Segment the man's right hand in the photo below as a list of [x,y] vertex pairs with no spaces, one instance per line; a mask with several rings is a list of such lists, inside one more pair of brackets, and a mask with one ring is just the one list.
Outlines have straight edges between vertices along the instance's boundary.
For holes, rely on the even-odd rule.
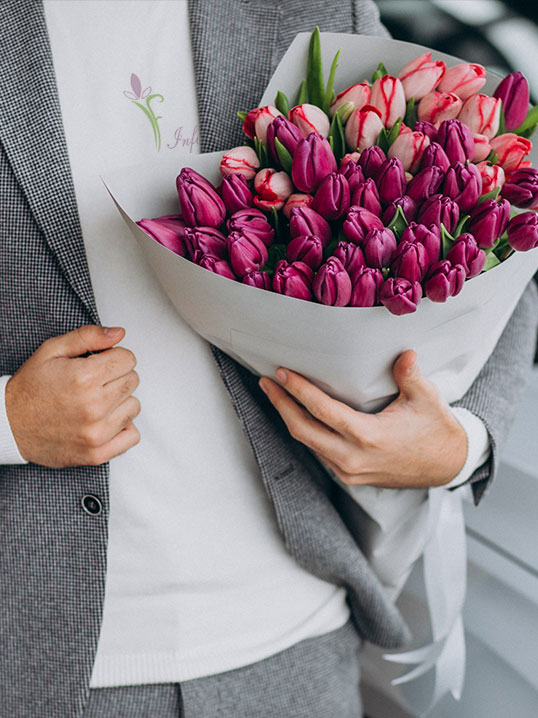
[[[123,339],[125,333],[122,328],[108,328],[87,324],[69,333],[45,341],[8,381],[6,388],[6,409],[11,428],[21,456],[28,461],[53,468],[101,464],[126,451],[137,443],[141,437],[133,422],[140,411],[140,402],[132,395],[139,383],[139,378],[134,369],[136,362],[134,354],[126,349],[114,346]],[[99,352],[85,357],[90,352]]]

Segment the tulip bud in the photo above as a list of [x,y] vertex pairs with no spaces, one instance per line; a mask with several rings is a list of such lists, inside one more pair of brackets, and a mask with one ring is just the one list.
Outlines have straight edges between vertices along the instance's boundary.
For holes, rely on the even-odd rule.
[[376,79],[372,86],[370,98],[370,104],[379,109],[381,113],[381,118],[384,126],[390,129],[399,118],[404,118],[406,111],[406,102],[404,90],[401,80],[395,77],[389,75],[385,75]]
[[532,148],[532,142],[525,138],[512,133],[507,133],[498,136],[490,141],[491,147],[498,157],[498,163],[504,169],[505,173],[512,173],[522,165],[524,159],[530,152]]
[[188,254],[184,240],[185,228],[185,224],[179,215],[168,215],[152,219],[141,219],[137,224],[150,236],[165,247],[180,256],[184,257]]
[[266,264],[268,257],[267,248],[261,239],[254,233],[244,229],[242,232],[232,232],[227,239],[227,244],[231,266],[235,274],[242,277],[253,271],[259,270]]
[[195,228],[185,228],[185,243],[190,256],[194,256],[196,249],[206,254],[212,255],[222,259],[227,258],[227,244],[225,235],[212,227],[199,227]]
[[274,120],[277,117],[283,114],[273,106],[270,105],[260,108],[254,120],[255,136],[265,144],[267,139],[267,130],[269,126]]
[[353,109],[360,109],[369,102],[370,94],[370,87],[367,82],[363,82],[354,85],[337,94],[330,107],[329,113],[332,118],[340,108],[347,104],[351,104]]
[[348,120],[345,127],[345,136],[347,147],[353,150],[357,149],[361,152],[369,147],[374,145],[383,127],[383,123],[380,110],[370,105],[365,105],[363,108],[354,110]]
[[201,250],[197,250],[193,257],[193,261],[200,266],[219,275],[236,281],[236,277],[227,261],[213,255],[208,254],[204,254]]
[[406,101],[413,97],[417,101],[436,88],[446,69],[445,63],[441,61],[431,61],[431,51],[416,58],[405,65],[398,75],[403,85]]
[[417,105],[417,114],[419,121],[437,124],[443,121],[453,119],[457,117],[462,107],[463,103],[461,99],[455,94],[436,91],[433,91],[424,96]]
[[428,260],[430,265],[438,261],[440,256],[441,248],[440,230],[438,226],[433,224],[428,226],[411,222],[409,226],[404,231],[400,240],[400,245],[405,242],[418,243],[424,245],[428,255]]
[[406,180],[402,163],[398,158],[392,158],[386,160],[380,168],[376,177],[376,182],[382,204],[387,205],[391,202],[404,194],[406,185]]
[[402,211],[407,222],[410,222],[414,220],[417,212],[417,204],[414,199],[407,195],[403,195],[390,203],[386,209],[382,216],[382,221],[385,226],[389,225],[394,218],[397,212],[397,208],[401,207]]
[[291,213],[292,209],[300,207],[311,207],[313,200],[313,195],[297,193],[293,193],[288,199],[283,209],[283,213],[289,220]]
[[443,260],[433,265],[430,270],[428,279],[425,284],[425,294],[431,301],[438,302],[445,302],[449,297],[457,295],[462,290],[466,277],[466,273],[465,268],[461,265],[453,265],[447,260]]
[[[504,185],[501,193],[504,198],[517,207],[528,209],[534,209],[538,208],[538,169],[530,167],[515,170],[510,176],[510,180]],[[502,171],[498,166],[498,169]]]
[[255,136],[255,120],[258,114],[261,112],[262,108],[253,108],[247,115],[243,122],[242,127],[243,131],[248,138],[252,140]]
[[431,166],[423,169],[411,180],[407,186],[406,192],[417,204],[421,204],[427,199],[438,192],[444,177],[444,172],[439,166]]
[[381,229],[373,229],[369,231],[365,237],[362,247],[365,259],[368,266],[379,268],[387,267],[391,264],[397,245],[396,239],[393,232],[387,228]]
[[263,213],[257,209],[253,208],[236,211],[230,218],[227,223],[228,232],[240,232],[247,230],[255,234],[268,246],[272,243],[274,236],[274,231]]
[[340,260],[340,261],[348,273],[353,283],[356,275],[366,264],[362,250],[359,246],[350,242],[340,241],[332,255]]
[[430,167],[435,166],[441,169],[443,173],[446,173],[451,163],[443,148],[436,142],[432,142],[425,150],[422,159],[421,168],[424,169]]
[[489,140],[489,138],[484,135],[477,133],[472,133],[474,144],[474,151],[472,161],[476,163],[480,162],[486,159],[490,154],[492,150]]
[[298,144],[304,137],[303,133],[291,122],[284,116],[282,115],[277,117],[268,125],[266,135],[266,143],[269,156],[275,165],[280,165],[275,145],[276,138],[280,143],[288,152],[292,158]]
[[383,150],[378,146],[375,145],[364,150],[361,155],[358,163],[363,172],[365,178],[372,178],[376,181],[377,174],[380,168],[387,159]]
[[496,241],[504,232],[508,224],[510,217],[510,206],[508,201],[504,200],[498,202],[492,199],[483,201],[472,209],[470,213],[470,218],[466,226],[466,230],[472,234],[476,240],[479,247],[484,248],[488,248],[493,247]]
[[404,170],[414,173],[418,170],[425,149],[429,146],[430,142],[429,138],[425,135],[419,132],[411,132],[399,135],[389,148],[388,155],[389,158],[398,157],[402,162]]
[[292,108],[289,113],[289,119],[301,132],[306,137],[312,133],[316,133],[324,137],[328,136],[330,128],[330,121],[327,115],[318,107],[314,105],[305,103]]
[[417,121],[412,129],[426,135],[429,138],[431,143],[436,142],[437,130],[434,124],[428,121]]
[[327,221],[313,209],[305,206],[292,209],[290,216],[290,234],[292,238],[305,235],[315,235],[320,238],[324,247],[328,245],[332,238],[332,231]]
[[252,207],[253,203],[253,196],[245,176],[241,174],[230,174],[224,178],[221,187],[221,196],[226,208],[227,214],[232,214],[239,210]]
[[470,96],[466,99],[457,118],[468,126],[472,133],[476,133],[484,135],[489,139],[493,138],[496,134],[499,128],[501,105],[501,101],[493,97],[483,94],[475,94]]
[[278,172],[274,169],[268,168],[259,171],[254,178],[254,187],[259,196],[263,199],[268,200],[281,200],[285,201],[291,194],[293,190],[293,186],[289,177],[286,172]]
[[242,283],[251,286],[261,289],[268,290],[270,291],[272,287],[272,279],[270,275],[266,272],[257,271],[253,271],[242,278]]
[[313,283],[313,289],[315,297],[323,304],[331,306],[347,306],[351,298],[352,286],[351,279],[338,258],[332,256],[321,267],[314,278]]
[[412,282],[403,278],[390,278],[385,281],[380,290],[380,301],[390,312],[396,315],[401,315],[415,312],[422,297],[422,289],[419,282]]
[[[491,165],[489,162],[485,161],[476,165],[482,179],[482,195],[487,194],[498,187],[503,187],[505,180],[505,174],[503,169],[498,165]],[[506,199],[515,204],[507,195]],[[504,188],[502,194],[504,197]]]
[[322,180],[317,190],[312,204],[312,208],[328,221],[335,221],[341,218],[348,211],[350,204],[350,193],[348,181],[343,175],[337,172],[333,172]]
[[380,217],[381,213],[381,207],[379,195],[375,182],[372,178],[369,178],[356,186],[352,194],[351,204],[366,208],[374,214]]
[[475,238],[470,233],[464,233],[459,236],[456,241],[447,254],[447,259],[453,265],[461,265],[465,270],[467,278],[471,278],[480,274],[485,266],[486,258],[485,252],[479,248]]
[[292,163],[292,176],[293,184],[302,192],[310,193],[315,191],[326,176],[337,171],[337,163],[328,141],[316,133],[311,133],[308,137],[300,141],[296,148]]
[[514,72],[505,77],[498,86],[493,94],[494,98],[499,98],[502,102],[505,120],[505,127],[507,131],[515,130],[522,124],[526,117],[529,105],[529,88],[526,78],[519,72]]
[[359,165],[351,161],[343,165],[341,164],[339,171],[347,180],[350,188],[350,192],[352,195],[356,187],[365,181],[364,173]]
[[320,238],[314,235],[304,235],[293,238],[289,243],[286,252],[286,257],[289,262],[301,261],[309,265],[313,270],[317,270],[321,265],[323,261],[323,244]]
[[426,200],[420,209],[418,214],[417,221],[422,224],[427,225],[434,224],[439,227],[442,223],[450,235],[454,232],[458,223],[460,214],[458,204],[450,198],[436,193]]
[[383,230],[384,226],[380,218],[364,208],[356,206],[351,206],[348,212],[346,219],[343,224],[343,231],[344,235],[348,241],[358,245],[362,245],[366,236],[370,230],[375,229]]
[[463,164],[460,161],[452,164],[445,176],[444,180],[441,186],[441,192],[446,196],[450,197],[459,205],[460,211],[464,213],[474,207],[482,193],[482,178],[480,172],[474,164],[470,163]]
[[538,215],[532,211],[528,211],[517,215],[513,217],[508,226],[508,240],[511,247],[517,251],[526,251],[538,247]]
[[190,227],[203,226],[217,227],[222,224],[225,218],[226,211],[224,203],[210,183],[195,171],[188,168],[183,168],[177,178],[176,183],[182,216],[185,223]]
[[299,299],[308,300],[312,300],[312,293],[311,288],[314,272],[306,263],[300,261],[289,264],[286,260],[282,260],[277,263],[273,278],[272,287],[275,292]]
[[401,242],[398,246],[394,254],[391,266],[392,272],[396,277],[401,277],[407,279],[412,282],[421,282],[425,276],[430,264],[429,254],[423,244],[416,242]]
[[251,180],[260,166],[259,160],[255,152],[251,147],[245,146],[240,146],[227,151],[223,155],[219,167],[221,175],[225,177],[231,174],[243,174],[247,180]]
[[349,305],[355,307],[371,307],[379,304],[379,293],[384,281],[383,275],[380,269],[363,266],[352,278],[353,285],[351,299]]
[[441,122],[438,132],[437,141],[443,148],[451,163],[456,162],[464,162],[467,160],[471,160],[474,154],[474,141],[469,128],[458,119],[452,119]]
[[476,93],[482,88],[486,81],[486,70],[481,64],[459,63],[446,71],[438,86],[440,92],[454,93],[463,100]]

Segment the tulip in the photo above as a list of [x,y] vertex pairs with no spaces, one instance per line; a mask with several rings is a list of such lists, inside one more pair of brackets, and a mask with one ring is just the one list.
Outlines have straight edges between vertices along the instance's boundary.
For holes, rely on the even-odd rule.
[[258,209],[253,208],[237,211],[231,216],[227,223],[227,228],[230,233],[235,231],[239,232],[247,230],[254,233],[268,246],[272,243],[274,236],[274,231],[264,214]]
[[430,270],[429,276],[425,284],[425,294],[431,301],[438,302],[445,302],[449,297],[457,295],[462,290],[466,277],[466,270],[461,264],[453,265],[447,260],[443,260],[433,265]]
[[393,232],[387,228],[381,229],[373,229],[368,232],[365,237],[362,246],[365,259],[368,266],[379,268],[388,267],[391,263],[397,247],[397,242]]
[[341,174],[337,172],[333,172],[322,180],[316,192],[312,205],[312,209],[316,211],[328,221],[335,221],[341,218],[348,211],[350,204],[350,191],[347,179]]
[[438,192],[445,175],[444,171],[437,166],[431,166],[423,169],[408,183],[406,191],[407,195],[413,199],[417,204],[421,204],[427,199]]
[[366,179],[371,177],[375,180],[378,172],[380,168],[387,159],[383,150],[379,147],[375,145],[366,149],[362,152],[358,163]]
[[230,174],[224,178],[221,187],[221,196],[226,208],[227,214],[232,214],[237,211],[251,207],[253,204],[253,196],[245,176],[241,174]]
[[457,202],[462,213],[469,211],[477,202],[482,193],[482,178],[480,172],[474,164],[470,163],[463,164],[460,161],[452,164],[446,174],[440,190],[444,195],[450,197]]
[[347,306],[351,298],[352,289],[351,278],[338,258],[331,256],[321,267],[314,278],[312,287],[316,298],[323,304],[331,306]]
[[508,240],[511,247],[517,251],[526,251],[538,247],[538,215],[532,211],[519,214],[512,218],[508,226]]
[[278,172],[274,169],[268,168],[259,171],[254,178],[254,187],[259,196],[263,199],[268,200],[279,200],[286,201],[293,191],[293,186],[287,173],[282,171]]
[[453,265],[460,265],[464,267],[467,278],[471,278],[480,274],[485,266],[486,258],[485,252],[479,248],[475,238],[470,233],[462,233],[447,254],[447,260]]
[[435,143],[437,134],[437,129],[434,124],[428,121],[417,121],[412,129],[426,135],[429,138],[431,143]]
[[275,267],[275,272],[273,278],[272,287],[275,292],[299,299],[308,300],[312,300],[312,295],[311,286],[314,273],[312,269],[306,264],[300,261],[289,264],[284,260],[280,260]]
[[[492,165],[488,162],[484,161],[476,165],[482,179],[482,195],[487,194],[497,188],[502,187],[505,183],[505,174],[503,169],[498,165]],[[506,197],[513,205],[515,202],[507,196]],[[504,197],[504,188],[501,193]]]
[[261,165],[255,151],[251,147],[245,146],[240,146],[227,151],[223,155],[219,167],[221,175],[225,177],[231,174],[243,174],[247,180],[251,180],[254,176]]
[[361,248],[357,245],[350,242],[340,241],[333,253],[333,256],[339,259],[351,278],[353,283],[356,275],[367,265]]
[[423,244],[416,242],[401,242],[398,246],[394,254],[391,266],[392,273],[397,277],[401,277],[407,279],[412,282],[422,282],[430,265],[430,259],[427,250]]
[[387,205],[391,202],[404,194],[406,185],[406,180],[402,163],[398,158],[391,158],[386,160],[380,168],[376,176],[376,182],[382,204]]
[[380,290],[379,297],[382,304],[392,313],[396,315],[401,315],[415,312],[422,297],[422,289],[419,282],[412,282],[403,278],[390,278],[385,281]]
[[390,203],[386,209],[382,216],[382,221],[385,226],[389,225],[396,215],[398,206],[401,207],[403,213],[406,220],[410,222],[414,220],[417,212],[417,204],[414,199],[407,195],[403,195]]
[[370,98],[370,104],[379,109],[381,113],[381,118],[384,126],[390,129],[399,118],[404,118],[406,111],[406,102],[404,89],[401,80],[395,77],[389,75],[385,75],[376,79],[372,86]]
[[330,128],[330,120],[323,110],[314,105],[305,103],[292,108],[289,113],[289,119],[301,132],[305,137],[312,133],[316,133],[324,137],[328,136]]
[[365,266],[360,269],[352,278],[353,285],[351,299],[349,305],[355,307],[371,307],[379,304],[379,293],[384,281],[383,275],[380,269],[367,267]]
[[500,100],[484,94],[475,94],[470,96],[466,99],[457,118],[468,126],[472,133],[478,133],[484,135],[490,140],[497,134],[499,127],[501,104]]
[[428,226],[411,222],[409,226],[404,231],[400,240],[400,245],[405,242],[418,243],[422,244],[426,249],[428,256],[430,265],[438,261],[440,256],[441,246],[440,230],[438,226],[433,224]]
[[353,109],[360,109],[368,104],[370,96],[370,87],[367,82],[363,82],[354,85],[337,94],[330,107],[329,113],[331,117],[342,107],[347,104],[351,104]]
[[204,178],[193,170],[184,168],[177,177],[176,183],[183,221],[190,227],[201,226],[219,227],[225,219],[226,209],[224,203],[212,185]]
[[281,112],[277,110],[274,106],[269,105],[260,108],[254,120],[254,128],[256,137],[264,143],[266,143],[267,137],[267,129],[277,116],[282,116]]
[[454,66],[446,71],[438,86],[439,91],[443,92],[454,93],[463,100],[476,93],[482,88],[486,81],[486,70],[481,64],[461,63]]
[[414,174],[419,168],[424,151],[430,143],[429,137],[419,132],[410,132],[398,136],[389,148],[388,155],[389,158],[398,157],[402,162],[404,170],[408,171]]
[[502,196],[515,206],[526,209],[533,209],[538,208],[538,169],[530,167],[516,170],[511,174],[509,182],[503,185]]
[[278,165],[280,164],[275,145],[275,139],[277,139],[283,147],[287,150],[292,158],[298,144],[304,137],[303,133],[292,123],[283,115],[277,117],[268,125],[266,135],[266,143],[269,156],[274,164]]
[[363,108],[354,110],[348,120],[345,127],[345,137],[347,146],[353,150],[357,149],[360,152],[375,144],[380,133],[383,128],[383,123],[380,110],[370,105],[365,105]]
[[443,148],[436,142],[431,142],[431,144],[426,148],[422,157],[421,168],[423,169],[435,166],[441,169],[443,173],[446,173],[450,165],[450,161]]
[[493,94],[494,98],[499,98],[502,102],[505,120],[505,127],[508,132],[517,128],[522,124],[526,117],[529,105],[529,88],[526,78],[519,72],[515,72],[506,76],[501,82]]
[[283,212],[287,219],[289,219],[291,214],[292,209],[300,207],[311,207],[313,200],[312,195],[299,193],[295,193],[290,195],[283,209]]
[[451,163],[456,162],[464,162],[467,160],[471,160],[474,154],[474,141],[471,132],[467,126],[457,119],[442,121],[438,131],[437,141],[444,149]]
[[440,227],[442,223],[450,235],[454,232],[458,223],[460,214],[458,204],[449,197],[439,194],[435,194],[426,200],[419,211],[417,219],[419,223],[427,225],[434,224]]
[[510,206],[508,200],[502,200],[498,202],[492,199],[483,201],[471,210],[470,217],[466,226],[466,230],[474,236],[480,248],[489,248],[493,247],[496,241],[504,232],[508,224],[510,217]]
[[227,247],[226,236],[216,229],[212,227],[199,227],[195,228],[185,228],[185,243],[190,256],[194,256],[195,251],[199,250],[206,254],[212,255],[222,259],[227,257]]
[[490,143],[489,139],[487,136],[477,133],[472,133],[474,144],[474,151],[472,161],[476,163],[480,162],[486,159],[490,154],[492,149]]
[[185,257],[187,253],[186,246],[184,240],[185,228],[185,224],[179,215],[168,215],[152,219],[141,219],[137,224],[149,235],[165,247],[180,256]]
[[379,216],[381,213],[381,207],[379,195],[375,182],[372,178],[369,178],[356,186],[352,194],[351,204],[366,208],[374,214]]
[[262,108],[254,108],[248,113],[243,122],[242,127],[243,131],[248,138],[252,140],[255,136],[255,120],[258,114],[261,112]]
[[463,102],[456,94],[434,91],[424,96],[417,105],[417,114],[419,121],[432,123],[436,125],[442,121],[456,118],[461,110]]
[[445,72],[446,66],[443,61],[431,61],[431,51],[416,58],[405,65],[398,75],[403,85],[406,101],[413,97],[418,100],[436,88]]
[[268,253],[267,248],[263,241],[254,233],[244,229],[242,232],[232,232],[227,239],[227,244],[231,266],[235,274],[242,277],[253,271],[259,270],[266,264],[268,257]]
[[315,235],[321,239],[324,247],[328,245],[332,238],[332,231],[327,221],[319,214],[311,208],[305,206],[292,209],[290,216],[290,234],[292,238],[305,235]]
[[331,173],[337,171],[337,163],[328,141],[316,133],[311,133],[308,137],[300,141],[295,151],[292,163],[292,179],[296,188],[305,193],[315,192],[322,180]]
[[365,180],[364,174],[361,168],[357,163],[350,161],[343,165],[341,164],[339,171],[347,180],[349,185],[351,195],[352,195],[357,186],[364,182]]
[[524,159],[530,152],[532,148],[532,142],[525,138],[512,133],[506,133],[493,138],[490,143],[492,148],[498,157],[498,164],[501,165],[506,173],[512,173],[522,165]]
[[198,249],[193,256],[193,261],[200,266],[221,276],[234,280],[236,280],[236,277],[232,269],[227,261],[213,255],[205,254]]
[[384,226],[380,218],[368,210],[358,206],[351,206],[343,225],[343,233],[347,240],[360,246],[363,242],[366,236],[371,229],[383,229]]
[[289,242],[286,252],[286,257],[289,262],[301,261],[309,265],[313,270],[317,270],[321,265],[323,261],[323,244],[320,238],[314,235],[305,235],[296,237]]
[[340,166],[339,171],[343,171],[343,170],[348,163],[354,164],[358,164],[361,154],[360,152],[354,151],[355,152],[348,153],[343,156],[340,162]]
[[242,283],[251,286],[261,289],[267,290],[271,290],[272,286],[272,279],[270,275],[266,272],[257,271],[253,271],[242,278]]
[[255,195],[253,201],[255,207],[264,212],[270,213],[274,210],[282,210],[285,204],[285,200],[279,199],[278,198],[272,199],[268,199]]

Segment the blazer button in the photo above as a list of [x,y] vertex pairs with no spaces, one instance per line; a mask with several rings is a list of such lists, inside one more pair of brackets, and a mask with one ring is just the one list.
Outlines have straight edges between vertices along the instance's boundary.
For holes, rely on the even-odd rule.
[[93,495],[86,495],[82,497],[81,502],[83,508],[85,512],[91,515],[99,515],[102,510],[102,506],[101,502],[99,498]]

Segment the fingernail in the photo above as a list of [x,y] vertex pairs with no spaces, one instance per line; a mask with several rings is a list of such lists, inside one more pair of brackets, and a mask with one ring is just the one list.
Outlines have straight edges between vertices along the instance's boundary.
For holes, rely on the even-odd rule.
[[122,327],[104,327],[104,333],[106,336],[113,337],[117,335],[122,331]]
[[281,384],[285,384],[287,381],[288,377],[286,372],[282,368],[278,368],[275,373],[276,378],[280,381]]

